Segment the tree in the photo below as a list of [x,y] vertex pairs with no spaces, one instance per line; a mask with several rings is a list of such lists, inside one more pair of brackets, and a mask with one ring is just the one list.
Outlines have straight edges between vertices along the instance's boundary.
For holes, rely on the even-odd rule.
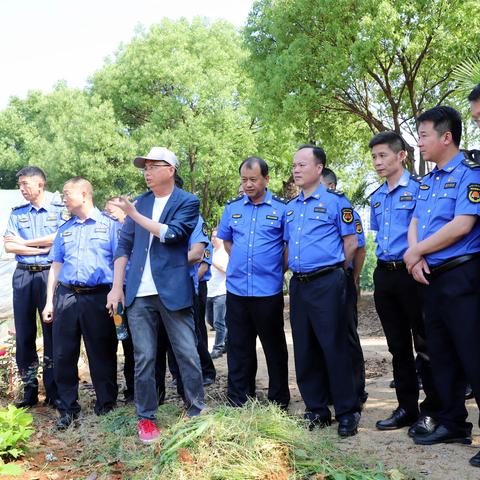
[[240,37],[232,25],[222,22],[209,23],[205,20],[197,18],[190,23],[185,20],[176,21],[164,20],[146,32],[140,32],[129,45],[121,47],[113,60],[109,60],[103,69],[93,75],[90,91],[112,102],[117,118],[125,124],[131,137],[137,142],[138,153],[144,154],[154,145],[164,145],[174,151],[180,159],[181,173],[186,182],[185,187],[200,196],[204,217],[219,218],[224,201],[236,193],[238,185],[238,166],[241,159],[256,153],[255,130],[247,108],[251,84],[240,66],[246,55]]
[[6,146],[0,154],[0,161],[8,170],[9,174],[28,164],[39,166],[47,173],[48,188],[61,190],[63,183],[68,179],[75,176],[83,176],[90,180],[93,184],[97,202],[101,208],[106,197],[115,194],[143,189],[142,179],[132,165],[131,161],[135,150],[135,145],[119,122],[115,120],[112,105],[96,96],[91,96],[80,90],[69,89],[60,83],[52,94],[44,95],[39,92],[31,92],[24,101],[13,97],[9,106],[0,116],[0,142]]
[[[245,40],[251,54],[247,65],[258,87],[255,102],[261,114],[272,118],[281,114],[283,119],[293,122],[314,138],[331,145],[340,145],[343,151],[351,150],[351,145],[360,153],[368,137],[380,131],[393,130],[411,140],[416,138],[415,118],[426,109],[446,101],[455,104],[453,96],[452,70],[461,58],[472,55],[478,48],[480,37],[480,16],[476,14],[478,6],[475,0],[298,0],[257,0],[250,13],[245,31]],[[419,174],[425,174],[425,163],[420,161]],[[413,169],[413,149],[411,149],[409,167]],[[349,133],[345,139],[342,129]]]

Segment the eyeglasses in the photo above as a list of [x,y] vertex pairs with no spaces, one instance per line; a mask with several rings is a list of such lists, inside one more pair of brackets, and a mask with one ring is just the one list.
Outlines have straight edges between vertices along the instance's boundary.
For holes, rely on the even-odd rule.
[[172,167],[171,165],[167,164],[153,164],[155,165],[150,165],[143,167],[145,168],[140,169],[142,172],[155,171],[160,168],[163,167]]

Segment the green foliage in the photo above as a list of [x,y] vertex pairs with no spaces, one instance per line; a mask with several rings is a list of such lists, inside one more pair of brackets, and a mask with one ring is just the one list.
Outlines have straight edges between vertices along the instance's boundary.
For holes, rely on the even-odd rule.
[[415,118],[425,109],[445,101],[453,92],[452,70],[460,58],[476,53],[480,37],[480,16],[471,14],[477,10],[476,0],[403,0],[392,2],[388,0],[324,0],[320,1],[300,0],[257,0],[251,10],[244,34],[246,43],[251,53],[247,65],[257,86],[252,102],[265,118],[282,118],[282,122],[292,124],[323,144],[338,157],[343,152],[362,151],[372,133],[389,129],[415,137],[416,133]]
[[33,420],[32,415],[28,413],[23,409],[19,409],[10,404],[6,407],[0,409],[0,457],[5,458],[18,458],[24,453],[25,445],[34,431],[30,426]]
[[467,96],[473,88],[475,88],[480,82],[480,55],[477,54],[469,58],[464,59],[461,63],[456,66],[453,71],[453,77],[457,84],[457,88],[460,93]]
[[376,245],[374,240],[375,236],[375,232],[370,232],[365,235],[366,243],[366,253],[364,265],[361,273],[360,280],[360,286],[361,290],[366,291],[373,291],[374,287],[373,280],[373,273],[376,267],[377,262],[377,258],[375,253],[376,249]]
[[165,145],[177,154],[181,165],[180,173],[185,181],[185,188],[197,194],[202,202],[202,212],[205,217],[215,220],[220,216],[225,200],[235,195],[238,185],[238,165],[243,158],[257,153],[253,122],[247,109],[249,94],[252,86],[241,67],[241,62],[245,57],[240,36],[230,24],[221,21],[211,23],[197,17],[190,23],[184,19],[176,22],[166,19],[146,32],[142,32],[128,45],[120,48],[115,58],[93,76],[90,90],[105,100],[111,100],[117,118],[126,126],[131,137],[136,141],[138,153],[144,154],[154,145]]

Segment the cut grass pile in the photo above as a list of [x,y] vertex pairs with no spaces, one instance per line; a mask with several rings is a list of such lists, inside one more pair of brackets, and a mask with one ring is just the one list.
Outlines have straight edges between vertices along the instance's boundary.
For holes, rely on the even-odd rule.
[[303,421],[289,416],[275,406],[250,402],[242,409],[219,406],[200,416],[192,419],[183,418],[179,409],[171,405],[163,405],[158,412],[159,425],[163,428],[161,441],[147,447],[138,442],[136,430],[136,419],[131,408],[121,408],[100,419],[90,419],[77,430],[70,430],[64,434],[68,442],[75,441],[72,435],[85,445],[77,464],[85,469],[94,464],[97,475],[121,473],[124,479],[207,480],[286,480],[290,479],[335,480],[401,480],[407,478],[397,470],[386,471],[380,466],[373,466],[370,459],[365,462],[340,452],[335,444],[340,441],[332,432],[321,430],[310,432],[306,429]]

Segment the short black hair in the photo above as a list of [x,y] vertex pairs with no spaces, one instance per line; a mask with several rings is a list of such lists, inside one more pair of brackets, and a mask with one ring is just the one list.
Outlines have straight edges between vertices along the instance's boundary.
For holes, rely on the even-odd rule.
[[480,100],[480,82],[470,93],[468,96],[468,101],[471,101],[469,102]]
[[330,169],[326,167],[324,167],[322,171],[321,175],[326,183],[328,184],[333,183],[337,186],[337,177],[333,170]]
[[46,181],[46,176],[44,172],[41,168],[34,166],[28,166],[23,168],[16,173],[16,177],[17,179],[21,177],[22,176],[30,177],[34,176],[38,176],[42,178],[45,183]]
[[376,134],[369,142],[368,146],[371,150],[375,145],[385,144],[395,153],[399,153],[401,150],[406,151],[407,149],[406,143],[402,137],[397,133],[393,131],[385,131]]
[[327,160],[325,152],[322,148],[312,144],[304,144],[300,146],[299,146],[297,150],[297,152],[303,149],[309,148],[312,149],[312,152],[316,163],[319,164],[323,165],[325,167]]
[[431,121],[436,132],[441,135],[447,132],[451,132],[453,141],[456,146],[459,147],[462,133],[462,121],[461,114],[454,108],[447,106],[436,106],[424,112],[416,119],[417,123],[417,127],[421,123]]
[[264,178],[268,176],[269,172],[269,169],[267,163],[262,158],[254,156],[252,156],[243,160],[239,167],[239,174],[241,174],[241,170],[243,166],[245,166],[250,169],[254,167],[255,165],[259,165],[261,173],[261,174]]

